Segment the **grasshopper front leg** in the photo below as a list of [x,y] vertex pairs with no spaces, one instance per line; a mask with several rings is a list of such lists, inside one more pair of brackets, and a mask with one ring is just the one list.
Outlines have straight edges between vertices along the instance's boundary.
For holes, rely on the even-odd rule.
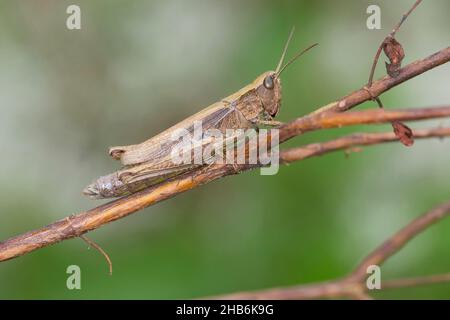
[[277,127],[283,125],[284,123],[279,121],[271,120],[266,120],[258,119],[256,122],[257,125],[264,125],[268,126]]

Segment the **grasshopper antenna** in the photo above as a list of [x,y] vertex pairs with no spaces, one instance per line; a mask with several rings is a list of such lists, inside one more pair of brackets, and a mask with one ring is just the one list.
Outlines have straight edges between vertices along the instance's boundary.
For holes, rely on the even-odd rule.
[[293,26],[288,37],[288,39],[285,44],[284,49],[283,49],[281,57],[275,71],[276,74],[279,74],[280,69],[284,60],[286,53],[288,47],[291,39],[295,30],[295,26],[294,28]]
[[[300,52],[298,53],[285,64],[279,71],[276,71],[276,72],[277,77],[281,76],[280,75],[285,69],[288,66],[292,63],[303,54],[308,51],[314,47],[318,45],[318,43],[314,43],[316,44],[311,45]],[[276,69],[278,70],[278,68]]]

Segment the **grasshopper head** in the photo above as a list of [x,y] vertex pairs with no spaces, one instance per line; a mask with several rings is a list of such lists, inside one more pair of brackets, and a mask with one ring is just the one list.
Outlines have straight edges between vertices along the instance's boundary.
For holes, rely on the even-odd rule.
[[281,102],[281,83],[280,79],[275,71],[266,72],[257,78],[258,83],[256,90],[257,94],[261,101],[263,105],[264,109],[268,115],[273,118],[278,114],[280,108]]
[[317,45],[316,43],[298,53],[285,64],[283,65],[284,60],[288,46],[294,32],[294,28],[292,28],[287,41],[282,52],[282,54],[275,71],[269,71],[264,73],[255,80],[256,84],[256,90],[258,95],[262,102],[264,109],[268,115],[272,118],[276,116],[279,111],[281,102],[281,86],[280,75],[286,68],[288,66],[304,53],[313,47]]

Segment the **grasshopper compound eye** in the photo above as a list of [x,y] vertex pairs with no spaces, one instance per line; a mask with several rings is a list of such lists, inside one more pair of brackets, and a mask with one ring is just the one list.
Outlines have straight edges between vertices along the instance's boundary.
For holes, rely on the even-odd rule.
[[270,90],[274,88],[274,83],[273,78],[270,74],[269,76],[265,77],[263,84],[266,89],[270,89]]

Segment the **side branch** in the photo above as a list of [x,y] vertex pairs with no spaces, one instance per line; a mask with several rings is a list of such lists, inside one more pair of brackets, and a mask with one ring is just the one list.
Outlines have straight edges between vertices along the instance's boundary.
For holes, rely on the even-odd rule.
[[[280,152],[280,159],[281,163],[289,163],[302,160],[340,150],[348,150],[354,147],[367,146],[390,142],[396,142],[400,139],[392,132],[385,132],[381,133],[356,133],[329,141],[321,143],[314,143],[304,146],[291,148]],[[450,128],[435,128],[431,129],[415,130],[413,131],[415,139],[436,138],[450,137]]]
[[388,123],[394,121],[408,121],[421,120],[446,117],[450,116],[450,107],[443,107],[423,108],[391,110],[377,109],[373,109],[362,111],[357,111],[342,113],[322,113],[315,115],[303,117],[299,118],[280,127],[280,142],[283,142],[291,138],[302,134],[306,132],[321,129],[338,128],[348,126],[365,124]]
[[[391,237],[367,256],[351,274],[344,278],[328,282],[313,284],[263,290],[262,291],[244,292],[214,297],[216,299],[301,299],[334,298],[343,297],[368,299],[368,289],[365,282],[367,275],[367,267],[371,265],[380,265],[390,257],[396,253],[407,243],[413,238],[435,223],[450,215],[450,201],[433,209],[414,220]],[[442,274],[413,278],[384,281],[381,285],[381,289],[387,289],[446,282],[450,282],[450,274]]]
[[450,202],[448,202],[435,208],[414,220],[395,234],[395,235],[376,248],[373,252],[364,259],[355,270],[351,277],[361,280],[365,279],[367,267],[371,265],[380,265],[397,252],[407,243],[413,238],[435,223],[439,221],[450,214]]
[[389,39],[393,39],[396,33],[400,28],[403,23],[407,18],[415,9],[422,1],[423,0],[417,0],[411,8],[404,14],[399,22],[389,34],[383,41],[378,48],[375,56],[374,59],[371,69],[368,82],[367,87],[371,87],[372,85],[373,78],[377,63],[384,46]]
[[333,111],[340,112],[348,110],[364,102],[372,100],[373,96],[379,97],[378,96],[396,86],[410,79],[447,62],[450,61],[450,46],[435,53],[424,59],[416,61],[400,69],[398,75],[394,78],[386,76],[381,79],[373,82],[369,92],[366,88],[362,88],[338,100],[318,109],[310,114],[317,114],[327,111]]

